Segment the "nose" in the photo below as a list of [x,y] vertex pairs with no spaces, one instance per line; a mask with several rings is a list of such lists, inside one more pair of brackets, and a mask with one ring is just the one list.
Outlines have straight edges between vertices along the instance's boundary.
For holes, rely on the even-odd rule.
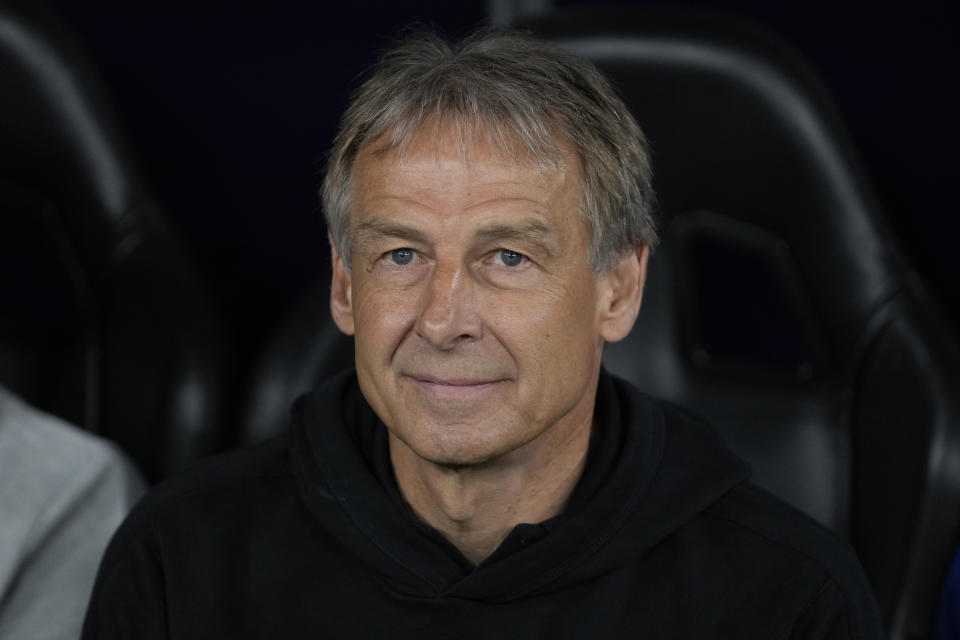
[[474,287],[469,276],[461,266],[449,266],[437,265],[430,277],[422,294],[421,307],[415,328],[416,334],[440,350],[450,350],[460,344],[478,339],[481,334],[482,325],[476,307]]

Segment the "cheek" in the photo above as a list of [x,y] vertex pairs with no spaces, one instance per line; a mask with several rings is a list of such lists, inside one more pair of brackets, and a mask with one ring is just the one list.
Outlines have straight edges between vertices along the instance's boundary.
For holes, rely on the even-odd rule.
[[595,279],[590,275],[565,280],[562,286],[547,287],[543,304],[544,308],[542,322],[560,335],[567,336],[576,336],[578,340],[592,342],[599,336],[591,335],[596,329],[598,293]]
[[599,346],[596,306],[596,288],[591,281],[575,281],[561,284],[549,283],[533,293],[528,291],[514,296],[494,297],[484,302],[489,326],[522,366],[542,368],[550,378],[557,373],[554,369],[559,364],[564,365],[562,371],[567,371],[567,365],[583,364]]
[[414,323],[416,313],[411,301],[411,294],[387,290],[379,290],[373,287],[360,285],[353,290],[353,307],[356,326],[357,344],[362,345],[364,350],[376,352],[381,357],[390,355],[398,342]]

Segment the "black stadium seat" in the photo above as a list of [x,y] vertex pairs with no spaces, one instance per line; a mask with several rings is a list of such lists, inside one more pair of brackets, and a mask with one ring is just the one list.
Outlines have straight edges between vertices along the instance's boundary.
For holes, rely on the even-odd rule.
[[0,2],[0,280],[0,382],[41,408],[119,443],[152,479],[159,478],[220,445],[218,417],[220,397],[220,328],[196,277],[158,206],[152,201],[121,142],[114,119],[82,49],[63,25],[32,0]]
[[[627,340],[607,348],[606,366],[652,393],[688,406],[712,419],[735,450],[753,465],[755,480],[851,540],[874,586],[892,639],[929,637],[939,588],[958,538],[960,490],[960,345],[898,248],[859,165],[848,137],[818,80],[792,50],[761,29],[716,15],[628,9],[568,8],[526,25],[535,32],[593,60],[613,78],[651,140],[664,243],[652,261],[641,319]],[[291,398],[352,361],[351,341],[337,335],[328,313],[328,282],[320,282],[288,319],[264,354],[249,394],[250,410],[243,440],[252,442],[284,429]]]

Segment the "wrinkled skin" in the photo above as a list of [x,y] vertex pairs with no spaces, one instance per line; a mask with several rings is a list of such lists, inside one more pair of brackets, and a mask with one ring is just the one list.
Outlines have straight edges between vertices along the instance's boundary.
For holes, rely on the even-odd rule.
[[370,145],[360,153],[355,168],[352,219],[352,263],[348,270],[334,248],[331,311],[340,330],[355,335],[357,376],[364,396],[391,431],[391,447],[403,446],[424,462],[452,467],[498,464],[543,465],[567,446],[586,449],[603,343],[620,339],[628,333],[639,310],[647,253],[644,247],[624,256],[609,273],[597,276],[588,262],[589,231],[578,210],[582,197],[579,167],[572,155],[561,166],[542,168],[479,142],[464,154],[452,132],[441,129],[421,133],[402,153],[374,154]]

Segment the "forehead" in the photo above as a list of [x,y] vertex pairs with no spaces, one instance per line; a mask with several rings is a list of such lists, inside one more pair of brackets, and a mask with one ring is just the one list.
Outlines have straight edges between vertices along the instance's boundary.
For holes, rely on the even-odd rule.
[[383,195],[382,191],[417,190],[442,194],[466,187],[475,191],[487,188],[503,191],[506,196],[512,191],[525,191],[532,197],[548,198],[561,195],[579,208],[582,197],[580,163],[576,155],[565,142],[555,138],[549,145],[524,144],[516,134],[493,125],[475,124],[467,126],[460,121],[431,121],[404,137],[383,135],[361,148],[354,163],[352,181],[353,201],[361,203],[369,196]]
[[376,156],[391,154],[401,159],[412,149],[423,151],[431,148],[435,150],[455,151],[466,161],[478,153],[484,155],[500,155],[516,162],[546,170],[560,168],[575,156],[563,131],[553,124],[543,121],[533,125],[529,122],[522,123],[508,117],[501,118],[479,115],[468,116],[455,111],[423,119],[397,123],[393,126],[384,126],[382,133],[373,136],[363,145],[363,150]]

